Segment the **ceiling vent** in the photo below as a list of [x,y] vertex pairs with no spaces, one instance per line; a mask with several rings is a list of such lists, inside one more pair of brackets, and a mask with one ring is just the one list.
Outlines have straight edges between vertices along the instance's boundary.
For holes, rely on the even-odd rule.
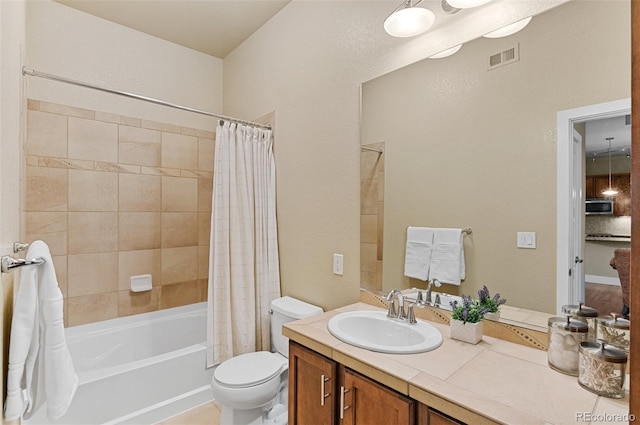
[[498,53],[489,56],[488,66],[488,70],[490,70],[510,64],[514,63],[519,61],[520,57],[519,50],[519,44],[516,44],[515,46]]

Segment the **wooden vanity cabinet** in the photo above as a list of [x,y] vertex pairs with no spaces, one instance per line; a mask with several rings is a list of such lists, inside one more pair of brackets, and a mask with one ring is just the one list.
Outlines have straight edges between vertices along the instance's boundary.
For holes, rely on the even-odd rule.
[[288,416],[290,425],[375,425],[379,424],[390,425],[464,425],[422,404],[297,343],[290,340],[289,347],[289,407]]
[[329,425],[337,425],[337,414],[336,391],[338,387],[337,363],[290,340],[289,347],[288,423],[294,425],[314,425],[318,424]]

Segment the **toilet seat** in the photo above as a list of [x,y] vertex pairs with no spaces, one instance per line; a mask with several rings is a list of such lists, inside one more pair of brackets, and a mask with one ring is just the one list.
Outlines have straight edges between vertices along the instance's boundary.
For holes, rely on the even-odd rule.
[[235,388],[245,388],[259,385],[272,379],[280,374],[285,364],[283,362],[282,357],[270,352],[264,351],[249,353],[234,357],[222,363],[215,369],[213,378],[219,384],[226,387]]

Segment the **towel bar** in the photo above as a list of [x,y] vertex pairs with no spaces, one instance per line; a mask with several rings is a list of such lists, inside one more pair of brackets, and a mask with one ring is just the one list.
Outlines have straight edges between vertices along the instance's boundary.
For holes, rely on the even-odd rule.
[[3,256],[0,258],[1,268],[1,272],[6,273],[10,272],[12,269],[24,266],[33,265],[38,265],[42,264],[46,261],[42,258],[28,259],[15,259],[9,256]]
[[[467,227],[461,230],[461,232],[465,234],[470,234],[472,233],[472,229],[471,227]],[[408,227],[407,228],[408,230]]]

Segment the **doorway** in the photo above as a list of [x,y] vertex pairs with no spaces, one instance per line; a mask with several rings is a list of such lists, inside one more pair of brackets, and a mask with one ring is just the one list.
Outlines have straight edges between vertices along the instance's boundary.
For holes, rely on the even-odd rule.
[[560,315],[563,304],[576,304],[585,299],[585,276],[583,264],[585,249],[585,218],[584,214],[585,190],[583,166],[585,159],[585,148],[575,130],[587,122],[629,115],[631,111],[631,100],[629,98],[620,100],[582,107],[558,112],[557,179],[557,274],[556,312]]

